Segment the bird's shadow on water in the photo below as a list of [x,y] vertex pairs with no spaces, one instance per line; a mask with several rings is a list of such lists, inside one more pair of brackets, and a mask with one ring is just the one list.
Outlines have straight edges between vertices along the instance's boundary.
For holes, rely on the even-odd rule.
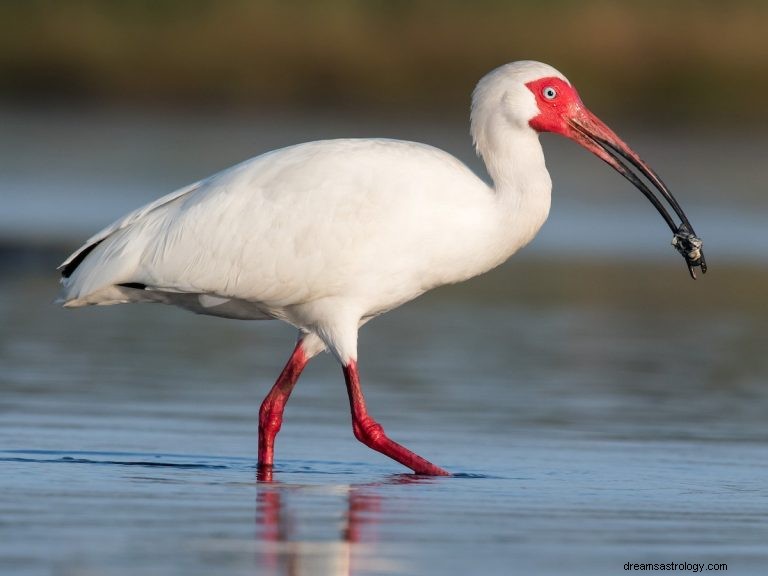
[[475,479],[492,478],[488,475],[465,472],[454,473],[447,477],[438,477],[409,473],[390,473],[373,468],[369,464],[314,460],[299,460],[286,462],[273,469],[260,469],[252,458],[231,456],[218,456],[187,454],[103,451],[73,451],[30,449],[8,449],[0,451],[0,462],[7,462],[39,464],[74,464],[104,466],[130,466],[152,468],[216,470],[238,470],[251,469],[255,471],[255,480],[259,485],[270,484],[279,485],[278,476],[289,477],[297,474],[312,476],[336,475],[359,476],[379,476],[381,480],[373,480],[353,482],[352,485],[420,484],[453,478],[458,479]]
[[199,469],[229,469],[231,465],[215,461],[220,460],[231,460],[231,458],[174,454],[161,454],[130,452],[72,451],[42,450],[2,450],[0,454],[0,462],[8,462],[46,464],[81,464],[105,466],[132,466],[156,468]]
[[[274,469],[257,469],[254,552],[257,564],[270,574],[346,574],[371,573],[394,574],[413,573],[414,569],[401,555],[394,557],[386,551],[391,539],[389,531],[399,532],[400,524],[413,524],[414,517],[409,505],[418,494],[441,488],[454,479],[485,478],[481,475],[462,473],[446,477],[427,476],[410,473],[391,474],[372,469],[371,464],[326,462],[295,462],[282,462]],[[318,522],[318,509],[323,509],[322,522]],[[325,482],[316,481],[326,475]],[[328,478],[329,473],[337,478]]]
[[[259,569],[269,574],[292,574],[299,565],[313,573],[353,574],[382,568],[385,573],[406,573],[409,569],[381,552],[381,527],[407,521],[408,503],[416,494],[408,487],[425,491],[445,486],[446,482],[487,478],[480,474],[461,473],[448,477],[436,477],[405,473],[392,473],[371,464],[312,460],[292,460],[280,462],[274,469],[260,471],[253,458],[183,454],[98,451],[27,450],[0,450],[0,464],[21,464],[21,474],[25,474],[26,466],[74,464],[89,477],[88,467],[92,467],[94,477],[104,482],[143,482],[160,486],[167,483],[188,484],[193,495],[199,495],[206,485],[216,485],[237,497],[238,490],[256,489],[248,499],[253,503],[253,539],[246,543],[217,541],[216,545],[249,550]],[[152,474],[111,475],[111,479],[99,476],[100,472],[111,467],[116,470],[124,467],[153,470]],[[36,468],[34,474],[38,482],[45,482],[45,473]],[[164,493],[160,491],[153,501],[162,502]],[[173,471],[191,473],[179,475]]]

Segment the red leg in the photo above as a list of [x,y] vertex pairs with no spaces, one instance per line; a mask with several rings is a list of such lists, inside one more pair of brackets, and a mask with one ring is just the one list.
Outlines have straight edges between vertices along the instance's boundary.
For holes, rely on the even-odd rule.
[[353,429],[355,437],[369,447],[395,460],[419,474],[449,476],[450,473],[412,452],[403,446],[393,441],[387,437],[381,425],[368,415],[364,398],[360,385],[357,363],[353,360],[343,367],[351,408]]
[[291,356],[274,385],[262,403],[259,414],[259,431],[258,462],[259,468],[272,467],[274,454],[274,440],[281,427],[284,408],[301,373],[309,360],[302,347],[302,341],[300,338]]

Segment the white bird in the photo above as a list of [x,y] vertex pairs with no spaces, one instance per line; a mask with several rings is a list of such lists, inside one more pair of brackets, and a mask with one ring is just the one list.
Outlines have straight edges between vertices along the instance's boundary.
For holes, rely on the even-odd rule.
[[[172,304],[198,313],[238,319],[281,319],[300,331],[294,352],[259,410],[259,469],[272,468],[274,439],[281,426],[284,407],[307,361],[328,349],[341,364],[349,394],[354,434],[362,442],[420,474],[447,475],[446,471],[389,439],[379,424],[368,414],[358,378],[357,330],[372,318],[399,306],[436,287],[466,280],[500,265],[535,236],[549,213],[551,184],[538,134],[552,131],[577,141],[628,178],[652,201],[675,234],[675,242],[691,267],[706,269],[700,243],[681,208],[660,180],[623,141],[584,107],[576,91],[559,71],[540,62],[522,61],[500,66],[481,79],[473,93],[470,134],[493,182],[490,186],[454,157],[426,144],[388,139],[338,139],[299,144],[260,155],[168,195],[133,212],[90,238],[60,266],[63,278],[60,300],[65,307],[142,302]],[[653,185],[681,219],[679,227],[631,165]]]

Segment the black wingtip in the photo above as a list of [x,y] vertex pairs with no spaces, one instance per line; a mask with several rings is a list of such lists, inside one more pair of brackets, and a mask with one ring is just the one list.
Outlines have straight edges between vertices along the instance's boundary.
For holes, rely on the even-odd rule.
[[62,277],[69,278],[72,274],[83,261],[102,241],[99,241],[86,247],[82,250],[68,263],[60,268]]
[[146,289],[146,285],[141,283],[135,282],[127,282],[129,283],[124,283],[118,284],[118,286],[128,288],[140,290],[144,290]]

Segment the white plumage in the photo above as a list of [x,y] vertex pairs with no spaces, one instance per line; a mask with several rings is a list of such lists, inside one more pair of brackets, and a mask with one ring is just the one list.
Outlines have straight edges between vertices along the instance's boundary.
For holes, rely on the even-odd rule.
[[60,299],[66,307],[136,302],[158,302],[180,306],[198,313],[244,319],[281,319],[299,328],[300,341],[283,374],[261,407],[259,463],[272,465],[272,444],[282,417],[282,408],[306,361],[327,347],[345,368],[357,438],[417,471],[436,475],[446,472],[389,440],[365,411],[356,370],[358,327],[373,317],[398,306],[437,286],[462,281],[499,265],[534,237],[549,213],[551,184],[538,138],[538,131],[554,131],[575,139],[615,167],[604,147],[584,137],[585,132],[626,145],[587,112],[565,78],[552,67],[537,62],[518,62],[496,69],[481,80],[473,95],[471,135],[494,183],[490,187],[453,156],[425,144],[385,139],[352,139],[311,142],[266,153],[166,196],[138,210],[92,237],[61,266],[63,275]]
[[[62,265],[64,269],[84,251],[93,248],[68,277],[62,279],[61,299],[66,307],[133,302],[161,302],[181,306],[199,313],[246,319],[279,318],[318,336],[342,362],[356,357],[356,330],[362,322],[412,299],[435,286],[461,281],[495,267],[532,238],[548,214],[550,182],[534,130],[517,131],[509,127],[507,148],[524,149],[525,178],[506,179],[491,188],[453,156],[426,144],[384,139],[350,139],[310,142],[263,154],[171,194],[131,214],[91,238]],[[487,122],[474,119],[479,150],[486,157],[495,158]],[[523,179],[527,185],[525,191],[516,185]]]

